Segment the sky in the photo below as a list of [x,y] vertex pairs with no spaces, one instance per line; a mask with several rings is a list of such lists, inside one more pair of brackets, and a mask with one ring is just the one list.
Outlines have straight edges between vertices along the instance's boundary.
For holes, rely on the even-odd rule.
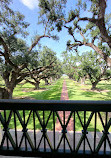
[[[31,24],[30,25],[27,30],[28,30],[29,34],[29,35],[26,39],[27,42],[30,47],[31,43],[31,39],[35,36],[34,35],[38,34],[42,35],[43,33],[43,28],[42,26],[37,24],[38,22],[39,9],[38,4],[38,0],[13,0],[13,4],[11,4],[11,8],[12,8],[17,11],[21,11],[19,12],[25,15],[25,21],[26,21]],[[62,60],[61,53],[66,50],[66,44],[68,40],[71,40],[71,36],[69,35],[68,34],[66,29],[65,28],[59,33],[58,34],[60,38],[59,41],[51,40],[53,39],[43,38],[40,42],[40,43],[42,46],[46,46],[50,48],[57,53],[57,57]],[[67,10],[74,7],[77,0],[68,0],[67,9]],[[81,53],[87,50],[91,50],[90,48],[83,46],[80,49],[79,47],[79,52],[81,52]],[[108,0],[108,12],[110,12],[111,7],[111,0]],[[82,14],[84,17],[84,12]]]

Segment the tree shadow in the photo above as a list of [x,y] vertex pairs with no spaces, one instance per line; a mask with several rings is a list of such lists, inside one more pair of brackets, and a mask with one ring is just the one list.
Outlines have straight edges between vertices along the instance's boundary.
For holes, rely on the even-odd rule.
[[99,84],[98,87],[99,87],[103,90],[111,90],[111,84],[106,84],[108,85],[104,84]]
[[81,95],[84,95],[86,97],[91,97],[95,95],[98,95],[98,93],[93,91],[92,92],[88,91],[84,91],[86,92],[81,92]]
[[107,94],[102,94],[102,97],[99,97],[99,99],[104,100],[111,100],[111,91],[109,92],[105,93]]
[[52,85],[54,86],[49,87],[49,90],[43,91],[39,93],[37,92],[38,93],[34,92],[30,92],[30,97],[31,97],[37,100],[60,100],[62,89],[62,84],[61,86],[59,81],[58,84]]
[[72,98],[70,97],[76,93],[76,90],[68,90],[68,94],[69,98]]

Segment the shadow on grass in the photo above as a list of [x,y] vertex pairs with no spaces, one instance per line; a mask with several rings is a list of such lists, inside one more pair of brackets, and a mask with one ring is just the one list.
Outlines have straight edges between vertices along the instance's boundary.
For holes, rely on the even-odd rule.
[[73,90],[69,90],[68,93],[69,98],[72,98],[70,97],[76,94],[76,91],[75,90],[71,91]]
[[62,80],[58,81],[54,84],[56,85],[49,85],[48,88],[49,90],[44,91],[40,92],[30,92],[28,95],[33,98],[37,100],[60,100],[62,90],[62,86],[63,82]]
[[[31,97],[37,100],[60,100],[61,91],[59,92],[54,92],[54,90],[46,90],[48,91],[44,91],[39,93],[37,92],[38,93],[30,92],[30,97]],[[56,87],[55,86],[55,88],[56,88]]]
[[104,100],[111,100],[111,92],[107,92],[106,94],[102,94],[102,97],[99,97],[99,99]]
[[[80,98],[87,98],[91,99],[93,96],[98,95],[98,93],[91,91],[93,92],[88,91],[84,91],[84,92],[80,90],[68,90],[68,94],[69,98],[72,98],[80,100]],[[79,92],[78,93],[78,91],[79,91]]]
[[89,85],[90,85],[90,86],[88,86],[88,89],[86,89],[86,85],[76,85],[76,83],[71,81],[71,80],[68,79],[67,82],[68,94],[70,99],[73,100],[71,99],[76,100],[111,100],[111,81],[103,82],[104,81],[100,82],[97,86],[97,89],[95,91],[91,91],[90,88],[91,85],[90,82],[88,81],[87,80],[87,85]]
[[99,87],[103,90],[111,90],[111,84],[99,84],[98,87]]
[[[17,100],[17,98],[21,99],[30,98],[38,100],[60,100],[62,89],[63,79],[59,79],[61,80],[57,80],[53,85],[42,85],[39,90],[32,90],[32,87],[28,86],[30,87],[26,86],[25,88],[25,86],[21,88],[17,87],[18,88],[14,90],[14,95]],[[32,91],[29,91],[30,90]]]
[[84,95],[86,97],[91,97],[95,95],[98,95],[98,93],[94,92],[84,91],[86,92],[81,92],[81,95]]

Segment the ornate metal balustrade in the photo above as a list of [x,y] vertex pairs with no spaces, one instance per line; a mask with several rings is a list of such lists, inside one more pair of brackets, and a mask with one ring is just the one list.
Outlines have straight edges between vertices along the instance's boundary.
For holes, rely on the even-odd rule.
[[[111,157],[111,132],[110,134],[111,128],[111,101],[40,101],[18,100],[0,100],[0,117],[2,132],[1,142],[0,149],[0,155],[6,155],[25,156],[30,157],[28,156],[53,157]],[[59,124],[60,130],[56,132],[57,121]],[[73,127],[73,131],[69,131],[69,124]],[[63,112],[63,118],[60,117],[60,111]],[[68,116],[66,119],[67,110],[68,112]],[[70,120],[72,123],[70,124]]]

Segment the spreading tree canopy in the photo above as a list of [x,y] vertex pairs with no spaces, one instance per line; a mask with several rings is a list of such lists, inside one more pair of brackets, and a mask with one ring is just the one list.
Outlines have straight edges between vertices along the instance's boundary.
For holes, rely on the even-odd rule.
[[39,89],[39,86],[41,79],[45,80],[45,84],[48,84],[48,79],[53,76],[54,77],[56,78],[58,74],[59,75],[61,76],[61,70],[60,63],[57,58],[56,55],[56,53],[47,47],[45,45],[42,50],[37,51],[33,51],[30,55],[30,61],[28,66],[27,67],[28,72],[29,70],[30,76],[27,77],[26,80],[28,82],[35,86],[35,89]]
[[[41,0],[39,6],[41,7],[42,17],[50,18],[49,19],[49,23],[51,23],[53,28],[55,28],[56,27],[58,31],[61,31],[64,26],[68,31],[68,32],[72,37],[74,41],[72,44],[71,40],[68,40],[67,45],[70,49],[74,48],[76,49],[81,46],[85,45],[90,47],[96,51],[107,63],[111,68],[111,59],[108,54],[101,49],[98,45],[100,42],[102,46],[106,43],[110,50],[111,48],[111,38],[110,27],[111,29],[110,20],[111,14],[106,14],[107,5],[107,1],[105,0],[96,0],[98,1],[92,0],[87,1],[85,0],[78,0],[76,6],[72,6],[72,8],[68,9],[67,8],[67,1],[65,0],[45,0],[43,4],[43,0]],[[77,33],[81,34],[76,37]],[[81,36],[83,38],[77,38]],[[83,12],[85,13],[87,14],[83,14]]]

